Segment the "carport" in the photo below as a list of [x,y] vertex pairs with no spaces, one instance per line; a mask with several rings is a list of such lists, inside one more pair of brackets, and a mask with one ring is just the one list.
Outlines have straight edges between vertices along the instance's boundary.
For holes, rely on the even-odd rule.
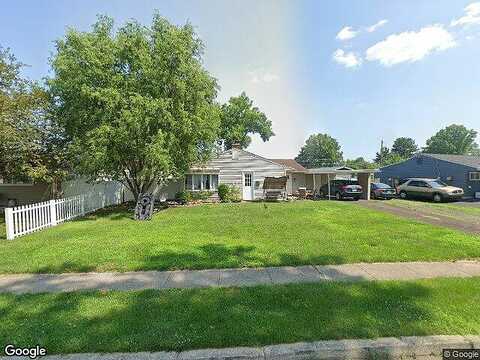
[[305,178],[307,189],[312,189],[315,194],[319,192],[320,187],[326,184],[328,185],[328,200],[331,196],[331,192],[330,181],[340,178],[356,178],[364,190],[363,197],[366,200],[370,200],[370,187],[374,173],[378,171],[377,169],[353,169],[346,167],[324,167],[320,168],[313,168],[307,170]]

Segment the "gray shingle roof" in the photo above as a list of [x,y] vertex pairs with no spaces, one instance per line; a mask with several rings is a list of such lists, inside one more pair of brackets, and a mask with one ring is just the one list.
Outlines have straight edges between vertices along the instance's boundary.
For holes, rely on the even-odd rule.
[[423,153],[422,155],[449,162],[466,166],[472,167],[480,170],[480,156],[457,155],[441,154],[437,154]]

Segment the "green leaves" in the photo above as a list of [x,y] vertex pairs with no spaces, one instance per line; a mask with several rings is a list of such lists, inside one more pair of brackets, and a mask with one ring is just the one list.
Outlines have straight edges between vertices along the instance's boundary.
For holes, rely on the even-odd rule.
[[264,142],[269,140],[274,135],[271,121],[267,119],[266,115],[257,108],[253,106],[253,103],[243,91],[240,96],[230,98],[227,104],[224,104],[221,109],[220,139],[222,140],[226,149],[231,148],[234,143],[240,144],[242,148],[247,148],[251,141],[249,134],[258,134]]
[[474,143],[478,132],[472,129],[468,129],[462,125],[455,125],[455,124],[446,127],[427,140],[424,152],[428,153],[447,154],[468,155],[473,154],[478,152],[478,144]]
[[314,134],[307,139],[305,144],[301,149],[299,155],[294,159],[300,164],[308,168],[327,166],[332,166],[336,165],[343,160],[343,153],[341,152],[341,148],[337,140],[326,134]]
[[219,114],[215,100],[218,87],[216,81],[201,65],[202,44],[189,24],[182,27],[175,26],[156,14],[150,27],[146,27],[135,21],[131,21],[122,26],[115,32],[111,18],[100,17],[90,32],[79,32],[71,28],[63,40],[57,41],[57,51],[52,61],[54,76],[49,82],[51,90],[57,101],[59,114],[78,154],[80,172],[93,178],[105,176],[122,181],[130,188],[135,196],[150,189],[152,185],[163,182],[170,177],[177,177],[190,167],[192,163],[208,158],[218,134]]

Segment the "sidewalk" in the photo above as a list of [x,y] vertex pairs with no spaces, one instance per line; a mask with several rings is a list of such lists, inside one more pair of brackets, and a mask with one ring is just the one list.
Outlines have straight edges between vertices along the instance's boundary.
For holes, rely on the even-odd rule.
[[77,273],[55,274],[26,274],[0,275],[0,292],[24,293],[57,292],[87,290],[115,290],[126,291],[131,290],[154,289],[246,286],[284,284],[306,282],[337,281],[407,280],[441,277],[465,277],[480,276],[480,261],[457,261],[455,262],[421,262],[356,264],[313,266],[225,269],[199,270],[131,272],[119,273]]

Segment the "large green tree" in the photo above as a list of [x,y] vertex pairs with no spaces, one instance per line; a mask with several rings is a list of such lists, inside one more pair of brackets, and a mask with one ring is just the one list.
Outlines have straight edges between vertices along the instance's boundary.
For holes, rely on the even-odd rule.
[[47,165],[47,159],[51,159],[57,156],[57,152],[50,151],[47,153],[43,150],[50,145],[50,137],[49,98],[47,92],[36,83],[29,80],[22,76],[21,71],[24,66],[9,50],[0,47],[0,177],[5,181],[25,181],[38,180],[51,182],[52,167]]
[[112,18],[100,17],[90,32],[81,32],[70,28],[64,38],[57,41],[52,63],[54,75],[48,82],[57,106],[57,117],[61,119],[75,151],[78,170],[93,180],[104,177],[120,181],[130,189],[136,200],[140,194],[155,192],[166,181],[180,176],[194,163],[203,161],[209,157],[218,137],[219,108],[215,101],[218,87],[216,81],[202,66],[203,45],[190,24],[179,27],[171,24],[156,13],[150,27],[145,27],[133,20],[115,30]]
[[227,103],[222,105],[220,131],[220,139],[225,149],[229,149],[233,144],[238,143],[243,148],[247,148],[251,141],[250,134],[258,134],[263,141],[267,141],[274,135],[271,121],[267,119],[266,115],[257,108],[243,91],[239,97],[231,97]]
[[362,157],[359,157],[355,159],[347,159],[344,164],[348,167],[355,169],[368,169],[375,168],[375,164],[373,163],[368,161]]
[[391,149],[391,153],[395,154],[404,159],[412,157],[419,149],[414,139],[407,137],[398,137],[394,142]]
[[299,155],[294,159],[300,164],[308,168],[327,166],[333,166],[342,162],[343,158],[343,153],[341,152],[341,148],[337,140],[327,134],[319,134],[321,133],[312,135],[306,140],[305,144],[301,149]]
[[465,126],[453,124],[439,131],[429,139],[426,142],[426,146],[422,151],[429,153],[466,155],[476,153],[478,150],[478,146],[475,141],[477,134],[475,130],[466,128]]

